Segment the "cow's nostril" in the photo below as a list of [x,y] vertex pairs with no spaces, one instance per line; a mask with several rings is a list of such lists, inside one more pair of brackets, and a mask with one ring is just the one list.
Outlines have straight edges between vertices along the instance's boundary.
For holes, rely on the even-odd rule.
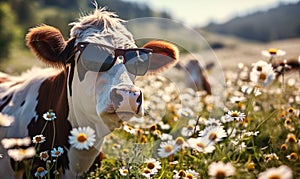
[[134,113],[139,115],[143,113],[143,95],[140,89],[130,86],[119,86],[115,88],[114,88],[111,93],[111,101],[114,108],[115,112],[119,114],[124,113],[130,113],[134,114]]

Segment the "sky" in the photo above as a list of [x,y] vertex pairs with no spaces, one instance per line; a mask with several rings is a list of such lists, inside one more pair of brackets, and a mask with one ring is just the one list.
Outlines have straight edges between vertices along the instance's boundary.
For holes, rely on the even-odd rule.
[[171,14],[174,20],[180,21],[189,26],[195,27],[196,26],[205,26],[210,22],[221,23],[225,22],[233,18],[233,17],[246,15],[260,10],[260,11],[269,9],[276,6],[280,3],[295,3],[300,0],[123,0],[126,1],[144,3],[148,4],[152,8],[156,10],[162,10],[167,12]]

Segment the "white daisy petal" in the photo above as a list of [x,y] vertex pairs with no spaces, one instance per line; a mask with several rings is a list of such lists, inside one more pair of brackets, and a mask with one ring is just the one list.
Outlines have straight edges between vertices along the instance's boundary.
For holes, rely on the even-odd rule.
[[83,127],[73,128],[71,132],[71,136],[69,136],[69,142],[71,145],[71,146],[76,148],[77,149],[81,150],[85,149],[87,150],[94,145],[95,141],[95,131],[91,128],[89,126],[87,127]]

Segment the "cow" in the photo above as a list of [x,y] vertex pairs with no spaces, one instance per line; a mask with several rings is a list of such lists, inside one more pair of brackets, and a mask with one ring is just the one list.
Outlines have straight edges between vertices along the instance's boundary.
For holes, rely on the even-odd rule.
[[212,93],[211,89],[211,85],[208,79],[207,75],[207,71],[213,68],[214,64],[215,63],[211,62],[203,66],[200,64],[199,60],[195,59],[191,58],[193,59],[186,59],[184,63],[183,61],[177,63],[175,66],[175,68],[179,70],[179,71],[186,72],[185,78],[184,80],[187,87],[195,90],[196,91],[202,91],[206,93],[207,95],[211,95]]
[[[52,148],[62,147],[64,151],[57,160],[57,167],[62,178],[74,178],[81,175],[89,169],[101,150],[104,141],[104,137],[120,126],[122,122],[130,120],[133,116],[138,117],[143,116],[143,94],[141,88],[134,85],[135,76],[154,75],[169,68],[177,63],[179,56],[178,48],[169,42],[154,40],[147,43],[141,48],[137,48],[132,34],[125,28],[124,23],[116,14],[97,7],[94,12],[81,17],[76,21],[71,23],[70,38],[66,41],[62,34],[57,28],[44,24],[30,29],[26,36],[27,45],[40,61],[49,66],[45,68],[34,68],[19,76],[12,76],[4,73],[0,73],[0,113],[14,117],[14,122],[8,127],[0,127],[0,140],[7,138],[23,138],[28,136],[32,138],[37,135],[41,134],[46,138],[45,142],[40,144],[39,151],[48,151],[49,156]],[[88,149],[80,150],[71,146],[68,141],[71,129],[88,126],[95,131],[95,141],[93,146]],[[22,166],[15,171],[13,160],[8,157],[6,149],[0,144],[0,154],[4,154],[0,161],[0,179],[10,179],[18,176],[22,177]],[[46,168],[45,162],[35,158],[31,166],[32,176],[39,166]],[[43,116],[49,111],[55,114],[56,119],[49,122]],[[52,176],[54,171],[49,171]]]

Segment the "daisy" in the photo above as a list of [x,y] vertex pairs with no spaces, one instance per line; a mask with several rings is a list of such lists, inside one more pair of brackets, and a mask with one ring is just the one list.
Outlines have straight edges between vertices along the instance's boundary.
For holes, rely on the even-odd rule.
[[130,126],[126,125],[125,124],[123,128],[124,130],[125,131],[133,135],[136,135],[137,133],[136,129]]
[[208,168],[208,173],[211,178],[216,179],[223,178],[227,177],[232,176],[234,175],[236,170],[234,166],[230,163],[223,164],[225,163],[222,162],[214,162],[210,164]]
[[7,152],[10,157],[16,161],[22,161],[24,159],[33,157],[35,155],[36,151],[34,147],[30,147],[26,149],[9,149]]
[[45,161],[49,158],[48,151],[43,151],[45,152],[40,152],[39,156],[41,160]]
[[160,148],[158,148],[158,153],[159,157],[164,158],[165,158],[176,153],[180,150],[181,147],[177,145],[176,144],[174,140],[170,141],[164,142],[162,142],[161,141]]
[[287,53],[285,51],[273,48],[268,49],[270,50],[263,50],[261,53],[262,55],[266,57],[271,57],[269,58],[273,57],[276,57],[283,56]]
[[168,124],[166,124],[162,121],[161,120],[158,124],[162,130],[168,130],[172,127]]
[[178,170],[176,170],[172,171],[176,174],[173,175],[173,179],[179,179],[187,177],[186,176],[186,172],[183,170],[176,171]]
[[258,177],[258,179],[271,179],[275,178],[280,179],[292,179],[293,177],[292,170],[288,167],[284,165],[279,166],[281,167],[275,168],[270,168],[265,171],[260,173]]
[[184,127],[183,127],[181,131],[181,135],[185,137],[189,137],[193,135],[194,133],[194,129],[195,131],[194,127],[196,126],[188,125]]
[[154,159],[154,158],[150,158],[148,159],[144,162],[148,165],[147,166],[146,168],[150,169],[151,175],[154,174],[156,174],[157,173],[160,168],[161,170],[161,162]]
[[210,141],[215,143],[218,142],[222,141],[223,139],[221,138],[227,137],[227,133],[226,132],[223,128],[223,126],[207,126],[204,130],[199,132],[199,136],[202,137],[206,138]]
[[262,94],[262,92],[258,89],[260,88],[255,88],[257,87],[253,88],[248,86],[242,86],[241,89],[242,92],[246,94],[249,94],[254,93],[255,96],[258,96]]
[[195,131],[198,131],[199,130],[199,126],[195,124],[197,124],[197,121],[192,119],[188,121],[188,125],[183,127],[181,130],[181,135],[185,137],[189,137],[193,135]]
[[272,82],[275,78],[275,73],[274,73],[272,65],[267,63],[268,62],[262,61],[260,61],[252,65],[253,67],[251,72],[250,73],[250,81],[254,82],[258,84],[261,84],[262,86],[266,86]]
[[233,103],[238,103],[242,102],[246,100],[246,98],[242,96],[234,96],[230,98],[230,102]]
[[287,143],[297,143],[298,140],[297,139],[295,135],[296,134],[290,133],[287,135],[287,137],[285,141]]
[[6,127],[10,126],[13,122],[14,121],[14,117],[4,114],[0,113],[0,128],[1,126]]
[[43,114],[43,118],[47,121],[52,121],[56,119],[56,114],[51,110],[49,110],[49,111]]
[[199,173],[193,170],[189,169],[185,171],[186,173],[186,178],[189,179],[197,179],[199,174]]
[[46,141],[44,136],[41,134],[42,135],[38,135],[34,136],[32,142],[36,144],[38,143],[42,143]]
[[5,149],[11,148],[15,146],[29,146],[31,142],[31,139],[28,137],[24,137],[26,138],[5,138],[1,140],[1,143]]
[[171,165],[177,165],[179,163],[176,159],[176,161],[172,161],[168,163]]
[[243,121],[245,119],[246,115],[244,113],[237,111],[227,111],[229,112],[225,115],[225,119],[229,122],[236,121]]
[[220,126],[223,124],[218,120],[217,120],[214,118],[210,118],[203,123],[207,126]]
[[185,142],[184,138],[182,137],[177,137],[175,140],[175,144],[179,146],[183,146],[183,145]]
[[123,167],[119,169],[120,174],[123,176],[127,176],[129,172],[128,169],[125,168],[127,167]]
[[214,143],[207,139],[208,138],[201,137],[197,137],[199,138],[191,138],[187,140],[187,143],[189,147],[190,148],[198,152],[203,153],[212,153],[215,149]]
[[150,179],[152,174],[151,169],[147,168],[145,168],[144,167],[143,172],[142,174],[145,178]]
[[288,146],[286,144],[282,144],[280,148],[282,149],[280,150],[287,151],[288,150]]
[[259,131],[254,131],[256,132],[251,131],[247,132],[245,131],[244,135],[248,137],[252,136],[256,136],[261,132]]
[[181,170],[177,171],[177,170],[172,171],[176,174],[173,175],[173,179],[197,179],[197,178],[199,174],[199,173],[194,171],[194,170],[189,169],[187,170]]
[[52,149],[51,152],[51,156],[53,157],[57,157],[61,156],[64,152],[63,148],[61,147],[56,148],[58,149],[54,148]]
[[298,154],[294,152],[292,153],[291,154],[286,156],[290,162],[291,161],[294,162],[298,160],[299,158]]
[[113,150],[116,150],[121,148],[121,145],[116,143],[114,143],[112,147]]
[[88,126],[89,127],[85,127],[73,128],[71,132],[71,136],[69,136],[69,142],[71,145],[71,146],[76,148],[77,149],[81,150],[85,149],[87,150],[94,145],[95,141],[95,132],[92,128]]
[[35,175],[35,177],[39,178],[43,178],[48,172],[49,171],[45,170],[46,169],[42,167],[38,167],[34,175]]
[[194,113],[192,109],[188,108],[183,108],[181,111],[181,115],[185,117],[193,117],[194,115]]
[[269,154],[265,154],[263,155],[265,159],[266,164],[267,163],[272,160],[278,160],[279,158],[276,153],[273,153]]
[[292,116],[296,114],[296,109],[292,107],[289,107],[287,110],[288,114]]

